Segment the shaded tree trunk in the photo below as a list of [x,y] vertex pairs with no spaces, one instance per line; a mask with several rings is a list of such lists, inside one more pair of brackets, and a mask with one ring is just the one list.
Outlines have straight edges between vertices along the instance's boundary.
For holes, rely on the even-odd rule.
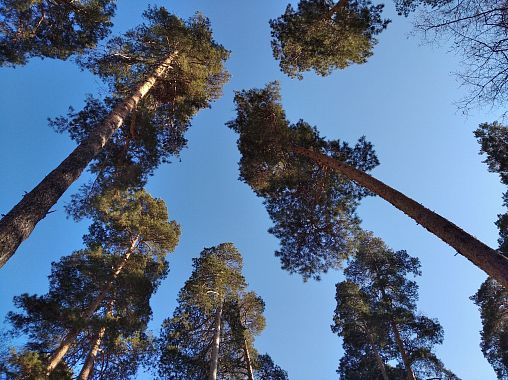
[[221,329],[223,306],[222,300],[217,310],[214,323],[214,335],[212,345],[212,349],[210,363],[209,376],[209,380],[217,380],[218,360],[220,343]]
[[93,373],[94,366],[97,355],[99,351],[101,342],[105,334],[106,328],[104,325],[99,330],[94,336],[92,341],[93,345],[87,356],[86,360],[81,370],[77,379],[80,380],[87,380]]
[[254,380],[252,365],[251,360],[250,353],[248,348],[246,339],[244,337],[243,344],[244,354],[246,363],[247,375],[248,380]]
[[309,149],[293,146],[292,150],[297,154],[304,156],[314,161],[321,166],[334,170],[386,200],[453,248],[458,252],[495,279],[508,290],[508,259],[499,252],[489,247],[448,220],[410,198],[373,177],[345,163]]
[[367,332],[368,340],[369,338],[369,343],[374,354],[378,368],[382,374],[383,380],[389,380],[386,370],[386,368],[385,364],[382,359],[376,345],[375,345],[374,341],[370,332]]
[[[127,263],[139,241],[139,237],[136,237],[129,248],[126,252],[122,260],[111,275],[111,279],[103,286],[98,295],[94,300],[82,313],[80,318],[87,320],[92,317],[111,290],[115,281]],[[69,331],[65,336],[59,346],[50,357],[48,366],[46,368],[46,374],[48,377],[51,373],[65,356],[74,343],[81,330],[74,329]]]
[[389,322],[391,326],[394,334],[397,346],[402,358],[405,367],[407,380],[416,380],[416,378],[412,370],[411,366],[411,362],[407,353],[405,350],[398,328],[395,322],[393,320]]
[[38,222],[44,218],[63,194],[80,175],[90,162],[104,147],[114,132],[121,126],[128,115],[146,95],[162,75],[167,71],[178,53],[174,52],[155,69],[153,73],[133,91],[132,95],[120,102],[111,112],[102,124],[95,129],[85,140],[81,142],[65,160],[42,180],[33,190],[24,195],[23,199],[6,214],[0,221],[0,268],[9,260],[23,241],[28,238]]

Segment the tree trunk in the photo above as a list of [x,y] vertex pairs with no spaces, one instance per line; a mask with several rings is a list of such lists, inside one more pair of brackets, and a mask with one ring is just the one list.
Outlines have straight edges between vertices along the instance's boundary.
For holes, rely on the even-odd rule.
[[332,169],[345,176],[389,202],[457,251],[508,289],[508,258],[497,251],[489,247],[451,222],[398,191],[369,175],[345,163],[329,157],[323,154],[301,147],[292,147],[293,151],[314,161],[321,166]]
[[223,305],[222,300],[216,312],[214,324],[214,333],[210,364],[209,375],[209,380],[216,380],[217,378],[218,360],[220,343],[221,329],[222,317]]
[[96,358],[100,348],[101,341],[105,334],[106,329],[103,325],[95,335],[93,339],[93,344],[91,349],[88,354],[85,362],[82,368],[78,377],[78,380],[87,380],[93,373],[94,366]]
[[167,70],[178,53],[174,52],[160,65],[155,70],[146,80],[135,89],[131,96],[125,99],[114,108],[102,124],[74,149],[72,153],[55,169],[50,173],[31,191],[24,195],[23,199],[0,220],[0,268],[10,259],[20,244],[31,234],[37,223],[45,217],[63,194],[80,175],[90,162],[104,147],[114,132],[123,124],[124,120]]
[[243,345],[244,353],[246,364],[247,374],[248,380],[254,380],[253,372],[250,354],[249,351],[245,337],[244,336]]
[[369,343],[374,354],[378,368],[382,374],[383,380],[389,380],[386,370],[386,368],[385,364],[382,359],[376,345],[375,344],[371,334],[367,330],[367,334],[369,341]]
[[[103,286],[98,295],[94,300],[82,313],[80,317],[86,320],[90,319],[99,307],[113,287],[114,282],[124,268],[133,252],[135,247],[139,241],[139,237],[136,237],[129,248],[126,252],[123,259],[112,274],[110,281]],[[72,329],[67,333],[58,347],[49,358],[49,363],[46,369],[46,375],[49,376],[66,354],[71,347],[81,330]]]
[[398,328],[395,322],[391,321],[390,323],[394,334],[397,346],[402,358],[405,367],[407,380],[416,380],[416,378],[413,372],[411,367],[411,363],[407,354],[407,353],[404,348],[403,342],[400,335]]

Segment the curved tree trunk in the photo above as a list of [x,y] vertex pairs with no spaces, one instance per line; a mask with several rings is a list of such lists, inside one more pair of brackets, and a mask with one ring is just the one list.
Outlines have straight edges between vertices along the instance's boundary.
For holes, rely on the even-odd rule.
[[105,334],[106,329],[103,325],[95,335],[92,340],[93,344],[91,349],[88,354],[85,362],[81,370],[77,379],[80,380],[87,380],[93,373],[94,366],[97,355],[99,351],[101,342]]
[[80,175],[90,162],[104,147],[114,132],[123,124],[124,120],[129,114],[145,96],[163,74],[167,71],[178,52],[174,52],[164,60],[146,80],[135,89],[131,96],[125,99],[116,106],[101,125],[91,133],[87,139],[81,142],[65,160],[42,180],[33,190],[26,194],[20,202],[0,220],[0,268],[6,263],[15,252],[19,245],[31,234],[37,223],[45,217],[63,194]]
[[508,289],[508,258],[497,251],[489,247],[448,220],[410,198],[373,177],[345,163],[309,149],[294,146],[292,150],[297,154],[307,157],[322,166],[334,170],[386,200],[450,246]]
[[[127,263],[135,248],[140,238],[136,237],[131,244],[120,263],[112,274],[111,279],[103,286],[98,295],[94,300],[82,313],[81,318],[86,320],[90,319],[99,307],[111,290],[115,281]],[[48,377],[67,353],[74,343],[81,330],[70,330],[65,336],[57,349],[52,354],[49,359],[49,363],[46,369],[46,374]]]
[[401,355],[405,367],[407,380],[416,380],[416,378],[413,372],[411,367],[411,363],[406,351],[405,350],[402,339],[401,338],[400,333],[396,324],[394,321],[390,321],[390,325],[391,325],[399,352]]
[[216,312],[214,324],[214,335],[212,345],[212,349],[210,363],[209,376],[209,380],[217,380],[218,360],[220,343],[221,329],[222,317],[223,305],[222,300]]

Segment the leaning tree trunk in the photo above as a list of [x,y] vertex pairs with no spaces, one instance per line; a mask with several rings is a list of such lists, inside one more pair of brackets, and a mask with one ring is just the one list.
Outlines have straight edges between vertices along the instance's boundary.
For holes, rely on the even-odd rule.
[[[112,273],[111,278],[101,289],[98,295],[94,300],[82,313],[80,317],[85,320],[89,320],[99,307],[111,290],[115,281],[127,263],[133,252],[140,238],[136,237],[129,248],[126,252],[122,260],[113,273]],[[66,354],[74,343],[81,330],[77,329],[71,329],[65,336],[57,349],[52,354],[49,359],[49,363],[46,369],[46,376],[49,376]]]
[[397,326],[395,322],[392,320],[390,322],[395,338],[398,349],[404,363],[406,374],[407,380],[416,380],[416,378],[412,370],[411,366],[411,362],[408,355],[406,351]]
[[90,162],[104,147],[114,132],[123,124],[124,120],[168,69],[178,53],[174,52],[165,59],[154,71],[150,76],[133,91],[132,95],[125,99],[116,106],[101,125],[96,128],[85,140],[81,142],[65,160],[42,180],[33,190],[26,194],[20,202],[0,220],[0,268],[8,261],[22,242],[28,238],[38,222],[46,216],[50,209],[70,186],[80,175]]
[[210,362],[209,375],[209,380],[216,380],[217,378],[218,362],[220,342],[223,305],[223,303],[221,302],[216,312],[214,324],[214,333],[212,345],[212,349]]
[[101,342],[105,334],[106,329],[103,325],[95,335],[92,340],[93,344],[91,349],[88,354],[85,362],[81,370],[77,379],[80,380],[87,380],[93,373],[94,366],[96,358],[100,348]]
[[247,375],[248,380],[254,380],[252,364],[249,350],[247,345],[247,341],[245,337],[244,336],[243,342],[243,346],[245,359],[246,363]]
[[389,186],[369,175],[345,163],[309,149],[294,146],[292,150],[297,154],[304,156],[314,161],[321,166],[329,168],[345,176],[389,202],[446,243],[508,289],[508,258],[497,251],[489,247],[450,221]]

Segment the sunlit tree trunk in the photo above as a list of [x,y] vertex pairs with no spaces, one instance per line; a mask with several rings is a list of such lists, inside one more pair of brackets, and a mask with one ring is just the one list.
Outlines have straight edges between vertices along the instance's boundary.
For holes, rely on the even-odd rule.
[[93,338],[92,343],[93,343],[90,351],[87,356],[86,360],[82,368],[78,377],[78,380],[87,380],[93,373],[94,366],[96,358],[100,348],[101,342],[105,334],[106,328],[105,326],[102,326]]
[[31,191],[24,195],[23,199],[0,220],[0,268],[10,259],[20,244],[31,234],[37,223],[45,217],[63,194],[80,175],[90,162],[104,147],[114,132],[121,126],[128,115],[146,95],[156,82],[170,67],[178,52],[174,52],[165,59],[144,82],[137,87],[131,95],[115,106],[103,123],[99,126],[83,141],[73,151],[59,166],[50,173]]
[[247,341],[244,337],[243,344],[244,353],[246,364],[247,374],[248,380],[254,380],[253,372],[250,354],[247,344]]
[[390,323],[393,331],[398,349],[404,363],[406,374],[407,380],[416,380],[416,378],[412,370],[411,366],[411,362],[407,353],[404,347],[403,341],[402,340],[396,323],[392,320]]
[[508,259],[499,252],[489,247],[448,220],[410,198],[373,177],[345,163],[309,149],[298,147],[292,147],[293,151],[314,161],[321,166],[329,168],[347,177],[390,203],[449,245],[508,289]]
[[[103,286],[98,295],[90,305],[82,312],[81,317],[82,319],[87,320],[92,317],[111,290],[116,279],[122,271],[132,254],[139,240],[138,236],[132,241],[131,245],[124,255],[123,259],[115,269],[111,276],[111,279]],[[59,346],[49,358],[49,363],[46,369],[46,374],[48,377],[57,366],[72,346],[80,332],[80,330],[70,330],[65,336]]]
[[212,345],[209,374],[209,380],[217,380],[218,362],[219,352],[221,332],[221,328],[223,307],[223,303],[221,302],[216,312],[214,324],[214,333]]

